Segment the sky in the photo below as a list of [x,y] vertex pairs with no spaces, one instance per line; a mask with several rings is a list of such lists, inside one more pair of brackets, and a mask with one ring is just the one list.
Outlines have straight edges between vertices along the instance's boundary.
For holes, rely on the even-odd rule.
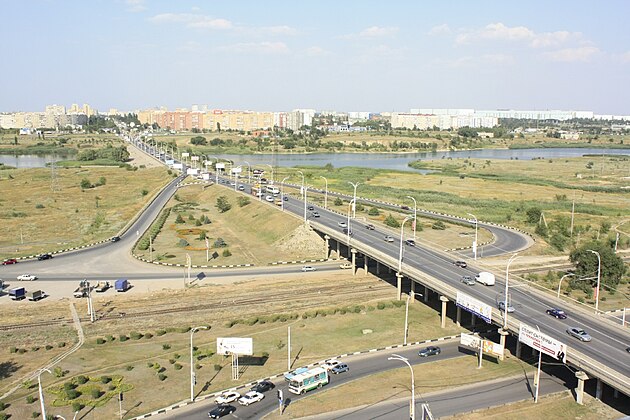
[[297,108],[344,111],[407,112],[412,108],[540,109],[588,110],[600,114],[630,115],[630,0],[515,1],[453,0],[446,1],[296,0],[174,0],[0,0],[2,23],[0,27],[0,112],[41,111],[49,104],[87,103],[104,113],[111,108],[127,111],[163,106],[172,109],[207,104],[210,109],[233,109],[263,111],[287,111]]

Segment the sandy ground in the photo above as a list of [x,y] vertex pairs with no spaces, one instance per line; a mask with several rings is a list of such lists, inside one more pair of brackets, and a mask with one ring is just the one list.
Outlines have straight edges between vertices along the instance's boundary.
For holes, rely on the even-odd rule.
[[153,157],[139,150],[135,147],[129,144],[127,149],[130,154],[130,159],[128,163],[135,166],[145,165],[147,168],[164,166],[163,164]]

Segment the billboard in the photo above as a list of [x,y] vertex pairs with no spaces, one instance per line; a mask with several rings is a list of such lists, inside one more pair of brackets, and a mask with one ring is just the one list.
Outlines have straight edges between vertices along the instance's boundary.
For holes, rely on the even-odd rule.
[[190,156],[191,155],[187,152],[183,152],[182,154],[181,152],[181,157],[185,158]]
[[242,167],[239,166],[239,167],[232,168],[231,171],[232,174],[241,173],[242,171]]
[[191,159],[191,161],[199,161],[200,157],[199,159],[199,156],[192,156]]
[[232,354],[245,355],[253,355],[253,338],[241,338],[231,337],[223,338],[217,337],[217,354],[224,355]]
[[539,332],[537,328],[534,328],[525,324],[521,323],[519,331],[519,341],[522,343],[527,345],[564,363],[566,363],[566,358],[567,348],[565,344],[543,333]]
[[225,163],[216,163],[215,168],[218,169],[223,169],[224,171],[225,167]]
[[458,291],[457,296],[456,305],[467,311],[472,313],[483,319],[486,323],[491,323],[492,306],[486,304],[463,293]]
[[174,163],[173,166],[174,169],[177,169],[182,170],[183,168],[183,164],[181,163]]
[[504,348],[503,346],[490,340],[485,340],[480,337],[476,335],[468,334],[462,334],[460,340],[460,344],[471,348],[477,350],[478,350],[481,345],[483,353],[495,356],[503,356]]
[[479,349],[481,340],[482,339],[478,336],[470,334],[461,334],[460,343],[461,345],[469,347],[475,349]]

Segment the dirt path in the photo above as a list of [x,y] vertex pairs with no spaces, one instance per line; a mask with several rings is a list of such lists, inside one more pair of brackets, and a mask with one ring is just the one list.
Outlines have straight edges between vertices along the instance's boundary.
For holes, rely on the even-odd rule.
[[127,149],[130,154],[130,158],[128,163],[132,165],[137,166],[143,165],[148,168],[154,167],[158,167],[162,165],[158,160],[141,151],[132,145],[128,145]]

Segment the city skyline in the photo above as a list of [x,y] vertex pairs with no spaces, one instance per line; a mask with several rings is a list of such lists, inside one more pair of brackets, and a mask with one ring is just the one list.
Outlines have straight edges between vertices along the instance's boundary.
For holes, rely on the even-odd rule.
[[408,110],[412,108],[545,109],[593,110],[597,114],[630,115],[626,98],[630,92],[627,75],[630,71],[630,31],[624,21],[630,10],[630,3],[610,1],[598,8],[584,1],[530,2],[527,7],[490,1],[481,3],[458,1],[439,4],[396,2],[349,1],[341,4],[327,1],[298,5],[280,1],[253,2],[241,1],[220,3],[192,1],[173,2],[141,0],[80,2],[32,1],[21,2],[2,0],[6,23],[0,29],[0,36],[8,41],[3,48],[5,57],[15,58],[2,68],[0,107],[1,112],[40,110],[49,104],[89,103],[101,112],[113,108],[127,111],[155,107],[186,108],[193,104],[208,104],[211,108],[274,111],[302,108],[384,112]]

